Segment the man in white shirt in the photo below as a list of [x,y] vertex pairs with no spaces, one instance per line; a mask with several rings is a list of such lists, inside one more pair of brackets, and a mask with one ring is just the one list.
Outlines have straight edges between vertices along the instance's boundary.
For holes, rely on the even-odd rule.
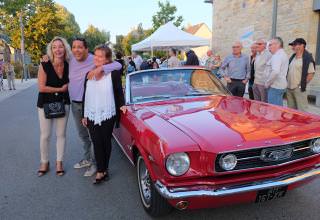
[[171,48],[169,52],[170,59],[169,57],[168,62],[168,68],[172,68],[181,66],[180,61],[176,56],[176,52],[177,53],[175,49]]
[[315,64],[314,59],[311,53],[306,50],[306,41],[302,38],[298,38],[289,44],[293,47],[294,53],[289,60],[289,69],[287,79],[288,79],[287,98],[288,107],[307,112],[308,108],[308,103],[306,87],[313,77],[315,72]]
[[283,48],[283,41],[280,37],[276,37],[271,40],[269,45],[269,49],[272,55],[271,59],[267,64],[267,72],[268,76],[265,84],[265,88],[268,89],[267,96],[268,103],[276,105],[283,106],[283,95],[287,87],[287,80],[286,78],[288,70],[289,61],[288,57]]
[[143,60],[140,55],[139,55],[135,52],[132,53],[133,60],[136,66],[137,71],[138,70],[142,69],[140,68],[143,61]]
[[257,53],[254,65],[255,75],[253,87],[254,100],[263,101],[263,102],[267,102],[267,91],[264,84],[265,84],[267,77],[266,67],[268,62],[270,61],[272,55],[266,48],[267,41],[260,39],[256,41]]

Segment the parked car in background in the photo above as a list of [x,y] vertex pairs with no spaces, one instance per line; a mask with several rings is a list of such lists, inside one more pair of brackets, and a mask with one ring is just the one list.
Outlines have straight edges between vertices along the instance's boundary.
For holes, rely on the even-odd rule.
[[127,75],[126,82],[126,102],[129,110],[122,115],[120,127],[114,130],[114,137],[125,154],[137,170],[137,182],[143,207],[152,217],[166,214],[174,207],[180,210],[206,208],[248,202],[254,202],[258,203],[283,197],[290,191],[320,176],[320,117],[312,114],[300,112],[295,110],[238,97],[233,97],[216,77],[207,70],[199,67],[151,70],[135,72]]

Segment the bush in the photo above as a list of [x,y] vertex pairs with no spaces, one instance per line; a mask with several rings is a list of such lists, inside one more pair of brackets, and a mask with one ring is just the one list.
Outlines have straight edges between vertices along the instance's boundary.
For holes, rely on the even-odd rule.
[[[17,62],[12,65],[14,65],[15,77],[15,78],[20,79],[22,78],[22,64],[19,62]],[[27,67],[28,71],[29,69],[30,78],[37,78],[38,70],[38,66],[34,66],[33,64],[29,64]]]
[[15,78],[20,78],[18,79],[22,78],[22,64],[19,62],[17,62],[13,64],[15,73]]
[[39,66],[36,66],[32,64],[29,64],[28,68],[29,70],[30,78],[37,78],[38,70]]

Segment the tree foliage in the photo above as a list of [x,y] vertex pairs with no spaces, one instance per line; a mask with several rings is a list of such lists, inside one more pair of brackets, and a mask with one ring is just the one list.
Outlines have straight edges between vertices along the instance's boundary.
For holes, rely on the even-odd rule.
[[173,21],[174,25],[175,25],[178,27],[180,26],[183,21],[183,17],[181,16],[176,16],[175,14],[177,10],[176,6],[172,5],[167,1],[163,2],[162,1],[158,1],[159,10],[156,14],[152,16],[153,29],[154,31],[156,30],[161,26],[169,22],[169,21]]
[[0,14],[1,23],[0,28],[10,39],[10,44],[16,48],[20,48],[21,34],[19,19],[19,16],[22,16],[24,25],[25,45],[25,49],[31,56],[33,62],[38,62],[39,58],[45,53],[46,45],[51,41],[54,36],[62,36],[69,40],[71,39],[73,35],[78,35],[80,31],[79,25],[75,22],[74,16],[63,7],[55,4],[53,0],[18,0],[14,1],[8,0],[0,0],[1,7]]
[[126,55],[130,55],[131,53],[131,47],[132,45],[141,41],[152,34],[152,29],[143,29],[142,24],[141,22],[137,27],[132,30],[123,38],[122,43],[124,52]]
[[125,54],[124,48],[122,42],[124,38],[124,36],[122,35],[117,35],[116,38],[116,44],[114,45],[114,49],[116,52],[120,52],[121,54]]
[[78,24],[75,19],[74,15],[68,11],[65,7],[58,4],[56,4],[57,11],[56,12],[57,17],[59,17],[61,25],[65,28],[64,29],[60,31],[63,32],[60,34],[68,40],[68,42],[71,42],[73,38],[80,35],[80,28]]
[[105,30],[100,30],[96,27],[92,25],[89,25],[87,29],[83,34],[83,36],[86,40],[88,44],[89,51],[93,51],[96,45],[103,44],[109,43],[110,39],[110,32],[106,32]]

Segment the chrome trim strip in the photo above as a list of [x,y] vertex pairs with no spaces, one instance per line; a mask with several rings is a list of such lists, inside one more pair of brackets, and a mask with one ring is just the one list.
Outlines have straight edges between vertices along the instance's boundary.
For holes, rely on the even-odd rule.
[[[190,190],[188,192],[188,187],[180,188],[186,191],[178,191],[174,189],[169,189],[159,181],[155,181],[155,187],[162,196],[167,199],[182,199],[192,197],[200,197],[205,196],[214,197],[227,196],[236,194],[249,192],[261,190],[276,187],[286,186],[295,183],[318,177],[320,176],[320,168],[313,168],[314,169],[293,174],[287,175],[274,179],[265,180],[241,185],[234,185],[234,186],[218,188],[210,190]],[[320,166],[319,164],[315,166],[316,167]]]
[[312,149],[311,148],[310,146],[306,147],[297,149],[294,149],[293,152],[296,152],[308,149]]
[[273,147],[279,147],[283,146],[297,143],[305,141],[311,141],[315,139],[320,139],[320,136],[317,136],[313,138],[310,138],[294,141],[286,143],[274,145],[270,145],[260,146],[255,147],[241,150],[233,150],[221,152],[216,153],[218,154],[221,154],[234,153],[238,152],[254,150],[266,148]]
[[252,159],[260,158],[260,154],[259,156],[255,156],[251,157],[242,158],[238,159],[237,157],[237,161],[240,161]]
[[134,162],[132,160],[126,152],[123,147],[120,143],[119,141],[113,133],[112,135],[114,139],[115,139],[117,143],[120,147],[123,152],[129,160],[133,166],[135,166]]

